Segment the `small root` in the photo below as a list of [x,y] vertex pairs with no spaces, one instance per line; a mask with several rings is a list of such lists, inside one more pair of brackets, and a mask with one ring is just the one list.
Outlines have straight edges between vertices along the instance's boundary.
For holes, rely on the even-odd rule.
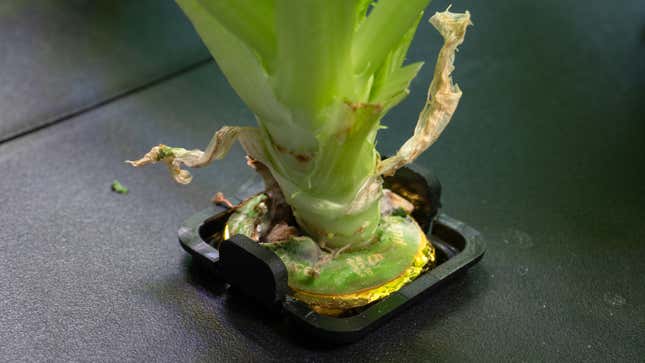
[[332,256],[331,258],[333,259],[340,255],[343,252],[348,249],[352,246],[352,244],[348,244],[344,246],[335,250],[332,254]]
[[217,205],[225,206],[226,207],[232,209],[236,206],[233,204],[226,198],[225,197],[222,192],[218,192],[211,198],[211,202]]

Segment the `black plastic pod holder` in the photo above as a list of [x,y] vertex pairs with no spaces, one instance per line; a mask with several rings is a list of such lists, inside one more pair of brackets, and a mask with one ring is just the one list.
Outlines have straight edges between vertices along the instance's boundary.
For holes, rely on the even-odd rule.
[[384,180],[385,186],[400,194],[412,193],[418,196],[413,216],[426,231],[436,250],[437,265],[397,291],[385,298],[371,304],[350,316],[342,317],[331,317],[318,314],[307,305],[291,297],[287,282],[288,277],[286,268],[277,255],[247,237],[238,235],[223,241],[222,232],[231,210],[221,207],[212,207],[190,217],[179,229],[179,240],[182,247],[216,276],[277,314],[285,314],[298,326],[314,337],[333,343],[346,343],[358,340],[394,316],[413,302],[479,261],[485,252],[485,244],[477,231],[463,223],[444,214],[438,214],[441,187],[437,179],[431,176],[424,177],[409,168],[402,168],[395,175]]

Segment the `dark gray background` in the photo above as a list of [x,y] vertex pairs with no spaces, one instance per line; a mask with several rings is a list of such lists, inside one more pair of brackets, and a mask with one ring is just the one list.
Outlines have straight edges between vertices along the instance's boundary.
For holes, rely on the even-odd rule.
[[[474,24],[458,54],[455,78],[465,93],[455,117],[439,142],[418,161],[433,170],[444,185],[444,211],[482,231],[489,250],[479,265],[356,344],[331,349],[300,338],[282,320],[273,318],[243,298],[227,292],[220,282],[204,278],[177,244],[176,227],[189,215],[206,207],[213,192],[232,193],[254,174],[243,166],[243,154],[238,147],[224,160],[195,173],[194,182],[186,187],[173,184],[162,167],[134,170],[121,163],[160,143],[202,148],[219,126],[253,123],[253,119],[212,62],[184,17],[171,1],[10,1],[0,4],[0,141],[0,283],[0,360],[9,361],[143,361],[266,360],[513,361],[640,361],[645,353],[645,226],[644,148],[645,124],[645,8],[640,1],[455,1],[453,11],[472,10]],[[411,87],[412,95],[384,120],[389,127],[379,135],[379,150],[390,154],[411,134],[441,39],[426,22],[420,28],[408,58],[428,63]],[[117,178],[132,190],[127,196],[112,193],[108,185]],[[426,15],[445,8],[449,2],[436,0]]]

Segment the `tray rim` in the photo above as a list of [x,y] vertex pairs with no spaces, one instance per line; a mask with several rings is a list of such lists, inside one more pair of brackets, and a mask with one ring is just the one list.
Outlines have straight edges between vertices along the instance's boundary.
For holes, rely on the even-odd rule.
[[[440,286],[451,278],[480,261],[486,250],[486,245],[480,233],[468,225],[444,213],[439,213],[434,220],[434,224],[428,234],[431,239],[432,233],[438,226],[459,234],[465,243],[463,249],[455,255],[401,288],[387,297],[373,304],[364,311],[350,317],[331,317],[318,314],[303,303],[287,295],[280,302],[281,308],[295,324],[314,336],[333,343],[348,343],[358,340],[395,316],[409,305]],[[183,249],[201,262],[211,266],[216,277],[223,278],[218,272],[219,258],[218,250],[204,241],[199,234],[199,230],[207,220],[228,210],[219,206],[212,206],[194,214],[183,223],[178,232],[180,243]]]

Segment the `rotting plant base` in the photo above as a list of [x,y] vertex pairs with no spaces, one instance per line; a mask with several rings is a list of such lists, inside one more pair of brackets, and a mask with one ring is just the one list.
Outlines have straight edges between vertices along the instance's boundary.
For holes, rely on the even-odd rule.
[[[276,242],[259,241],[260,245],[272,251],[282,260],[288,271],[288,282],[291,296],[309,305],[311,309],[323,315],[334,316],[345,316],[349,313],[391,294],[413,280],[423,272],[434,267],[436,260],[434,248],[421,226],[428,227],[428,223],[436,213],[438,200],[432,200],[432,193],[425,179],[405,168],[394,177],[388,177],[385,186],[389,188],[384,196],[383,216],[378,235],[371,243],[354,250],[348,249],[339,253],[322,249],[311,239],[305,236],[295,236]],[[236,230],[254,240],[259,240],[255,226],[261,224],[261,211],[267,208],[261,204],[268,199],[261,193],[247,199],[232,213],[222,218],[227,221],[223,231],[216,231],[210,239],[215,246],[221,245],[221,239],[230,239],[230,230]],[[256,221],[249,223],[240,223],[241,218]],[[406,201],[397,194],[406,195]],[[412,212],[416,219],[406,214]],[[400,208],[401,203],[407,207]],[[438,188],[438,183],[433,187]]]
[[[314,311],[322,315],[337,317],[346,317],[358,314],[379,301],[432,269],[438,261],[444,261],[447,257],[442,253],[438,254],[429,238],[422,234],[423,240],[418,252],[414,257],[413,263],[399,275],[393,279],[375,287],[365,289],[351,293],[341,294],[313,294],[290,286],[289,295],[294,298],[306,304]],[[226,221],[230,215],[231,211],[226,211],[210,218],[206,222],[210,222],[208,228],[211,233],[202,237],[204,241],[218,250],[224,240]],[[215,225],[216,231],[212,230]]]
[[312,293],[302,290],[296,288],[292,288],[293,294],[295,298],[308,304],[313,310],[322,315],[333,316],[347,316],[360,311],[364,307],[371,303],[379,300],[398,290],[406,284],[412,281],[422,273],[429,270],[434,267],[436,261],[434,248],[425,235],[422,235],[422,242],[418,251],[414,258],[413,263],[398,276],[391,280],[379,286],[368,288],[351,293],[341,294],[329,294],[325,295]]
[[[415,279],[383,298],[357,308],[348,309],[336,316],[318,313],[310,306],[295,298],[293,290],[287,287],[287,270],[279,258],[272,252],[246,237],[225,240],[223,234],[224,227],[231,213],[230,209],[214,206],[193,215],[184,222],[178,231],[180,244],[194,258],[195,262],[204,267],[203,271],[236,287],[236,292],[249,296],[259,305],[285,317],[303,332],[323,341],[336,344],[352,342],[360,339],[414,302],[419,300],[480,260],[486,248],[483,240],[478,232],[464,223],[438,212],[441,187],[437,179],[412,164],[411,168],[399,169],[395,175],[384,179],[384,187],[404,196],[417,195],[416,199],[412,198],[415,209],[412,215],[432,242],[435,249],[436,264],[433,269],[425,270]],[[253,184],[245,183],[243,189],[237,191],[237,195],[251,195],[259,190],[260,182]]]

